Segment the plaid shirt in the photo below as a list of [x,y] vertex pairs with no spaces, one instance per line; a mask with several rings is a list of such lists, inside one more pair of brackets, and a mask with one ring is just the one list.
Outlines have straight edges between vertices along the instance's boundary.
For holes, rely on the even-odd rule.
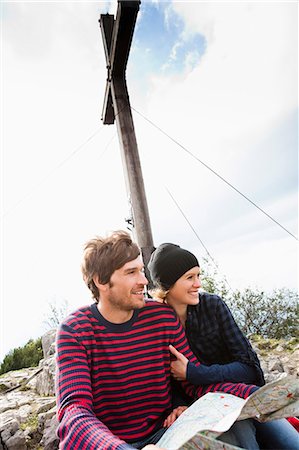
[[199,303],[194,306],[188,306],[185,332],[191,349],[199,361],[207,365],[216,364],[227,364],[235,361],[247,364],[255,369],[256,375],[255,385],[263,385],[265,382],[259,360],[249,341],[244,335],[236,323],[229,309],[225,303],[219,296],[203,292],[199,294]]

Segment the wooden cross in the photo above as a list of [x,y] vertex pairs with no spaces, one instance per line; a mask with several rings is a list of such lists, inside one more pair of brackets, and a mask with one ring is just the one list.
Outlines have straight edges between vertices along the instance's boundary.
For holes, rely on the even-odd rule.
[[133,218],[133,225],[135,229],[137,241],[141,249],[145,266],[147,266],[150,256],[154,248],[149,215],[139,156],[126,80],[126,68],[136,20],[139,8],[140,1],[118,0],[116,19],[111,14],[101,15],[99,20],[101,28],[108,73],[102,116],[103,124],[112,124],[116,122],[127,188],[132,209]]

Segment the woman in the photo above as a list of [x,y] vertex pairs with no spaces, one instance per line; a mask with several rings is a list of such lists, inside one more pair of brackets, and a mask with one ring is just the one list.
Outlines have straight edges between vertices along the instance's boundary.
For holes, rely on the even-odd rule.
[[[198,291],[201,286],[200,277],[200,268],[197,258],[190,252],[174,244],[166,243],[161,245],[153,252],[148,266],[155,289],[151,293],[153,297],[170,305],[176,312],[184,328],[190,347],[197,358],[202,364],[198,367],[189,362],[184,356],[171,347],[171,351],[176,359],[171,362],[171,373],[176,380],[187,380],[194,384],[206,384],[227,381],[251,383],[261,386],[265,383],[263,373],[257,356],[248,340],[240,330],[227,306],[218,296]],[[284,419],[263,423],[253,422],[256,429],[257,439],[261,448],[266,449],[280,448],[289,449],[299,448],[298,435],[294,428]],[[188,404],[187,399],[183,399],[180,392],[173,406]]]
[[172,372],[175,378],[186,379],[194,384],[203,384],[226,381],[241,382],[260,386],[265,383],[263,373],[258,358],[251,345],[236,323],[229,309],[219,296],[203,292],[198,292],[201,286],[199,264],[197,258],[191,253],[174,244],[167,243],[161,245],[153,252],[148,266],[155,289],[151,293],[155,298],[168,304],[175,310],[184,328],[190,346],[193,352],[202,364],[198,367],[185,361],[185,366],[178,361],[172,362]]

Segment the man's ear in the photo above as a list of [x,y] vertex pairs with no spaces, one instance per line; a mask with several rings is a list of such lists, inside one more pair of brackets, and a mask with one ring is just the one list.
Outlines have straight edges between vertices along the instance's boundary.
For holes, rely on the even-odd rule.
[[99,277],[100,276],[96,275],[93,277],[93,281],[97,288],[98,288],[99,292],[103,292],[107,291],[109,284],[110,283],[103,284],[100,282]]

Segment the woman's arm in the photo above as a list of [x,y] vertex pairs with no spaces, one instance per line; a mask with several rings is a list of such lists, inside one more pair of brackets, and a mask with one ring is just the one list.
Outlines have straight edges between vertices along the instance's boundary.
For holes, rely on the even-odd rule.
[[[212,383],[211,381],[207,383],[196,386],[188,381],[182,381],[182,386],[187,395],[192,398],[198,398],[208,392],[216,392],[214,391],[230,393],[238,397],[245,398],[245,399],[253,392],[257,389],[257,386],[243,383],[221,382]],[[172,343],[169,347],[171,352],[183,365],[187,366],[189,361],[199,368],[201,365],[196,359],[189,347],[181,325],[179,323],[178,336],[173,336]],[[171,361],[170,366],[170,371],[173,365],[176,361]]]
[[224,364],[215,364],[208,366],[201,364],[198,368],[193,364],[189,362],[187,368],[186,379],[190,382],[194,384],[207,384],[212,383],[229,381],[234,382],[242,382],[248,384],[254,384],[256,377],[256,372],[254,368],[244,363],[239,362],[235,361],[235,362]]
[[235,363],[238,363],[236,367],[230,367],[231,363],[222,366],[227,366],[227,372],[224,367],[224,377],[228,376],[236,368],[235,376],[246,377],[246,382],[244,378],[235,378],[234,381],[239,381],[261,385],[265,383],[263,372],[261,368],[260,363],[255,351],[253,349],[251,344],[240,329],[235,320],[230,310],[223,300],[219,296],[218,300],[217,311],[217,320],[219,324],[221,334],[220,338],[224,340],[226,346],[231,356]]
[[171,373],[175,379],[180,380],[178,381],[186,380],[193,384],[198,385],[222,382],[228,381],[235,382],[243,382],[247,384],[252,384],[256,377],[254,368],[251,367],[243,363],[238,362],[234,362],[226,364],[214,364],[210,366],[202,364],[198,366],[192,363],[181,353],[177,351],[174,347],[170,346],[170,350],[177,359],[171,362]]

